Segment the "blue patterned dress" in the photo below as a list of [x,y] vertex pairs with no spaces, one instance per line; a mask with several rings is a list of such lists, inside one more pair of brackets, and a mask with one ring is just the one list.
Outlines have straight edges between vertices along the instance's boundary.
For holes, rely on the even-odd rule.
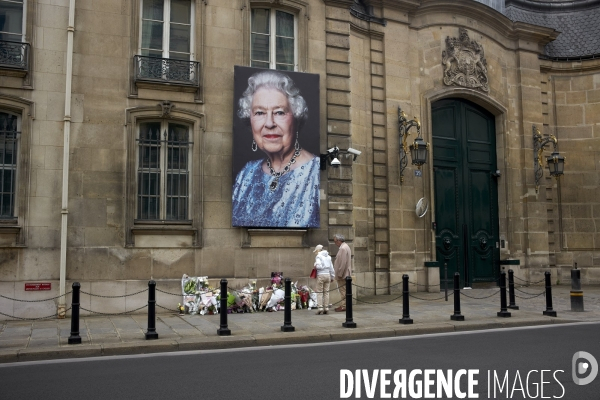
[[319,212],[320,208],[320,158],[316,157],[305,164],[280,177],[279,182],[275,190],[271,191],[269,187],[275,178],[263,172],[261,165],[264,160],[249,161],[238,174],[233,187],[232,200],[232,225],[242,227],[297,227],[316,228],[320,226]]

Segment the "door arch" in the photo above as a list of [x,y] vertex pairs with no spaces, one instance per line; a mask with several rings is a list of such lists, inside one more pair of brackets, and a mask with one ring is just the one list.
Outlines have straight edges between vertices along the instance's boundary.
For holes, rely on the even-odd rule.
[[434,178],[436,256],[441,265],[440,278],[445,279],[445,267],[450,280],[455,272],[459,272],[462,286],[471,286],[475,283],[496,281],[499,275],[499,243],[498,200],[495,122],[495,117],[483,108],[467,100],[456,98],[447,98],[432,103],[433,178]]

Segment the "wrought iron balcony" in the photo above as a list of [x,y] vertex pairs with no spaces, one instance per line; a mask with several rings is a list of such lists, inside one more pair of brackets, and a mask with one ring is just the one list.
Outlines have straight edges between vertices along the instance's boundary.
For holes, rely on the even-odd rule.
[[135,82],[167,83],[173,84],[186,85],[194,87],[199,87],[199,62],[136,55],[134,58],[134,78]]
[[27,43],[8,41],[0,41],[0,68],[5,69],[11,69],[27,71],[29,70],[29,53],[30,45]]

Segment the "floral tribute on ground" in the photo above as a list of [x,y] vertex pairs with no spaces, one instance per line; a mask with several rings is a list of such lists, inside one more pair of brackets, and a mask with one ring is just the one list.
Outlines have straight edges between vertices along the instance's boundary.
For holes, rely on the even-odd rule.
[[[239,289],[228,288],[227,299],[227,313],[236,313],[271,312],[284,310],[284,300],[285,292],[283,272],[272,272],[270,284],[265,287],[257,288],[256,280],[252,280],[245,286]],[[221,311],[220,306],[221,293],[220,288],[211,287],[207,276],[193,277],[184,274],[181,281],[182,295],[182,302],[178,306],[179,314],[202,315],[207,315],[217,314]],[[291,310],[317,308],[317,300],[316,293],[309,287],[305,285],[298,286],[298,282],[291,282]]]

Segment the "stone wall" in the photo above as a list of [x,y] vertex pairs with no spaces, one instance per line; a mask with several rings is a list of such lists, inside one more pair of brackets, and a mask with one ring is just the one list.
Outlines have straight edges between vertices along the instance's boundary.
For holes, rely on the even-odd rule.
[[[355,160],[342,154],[342,167],[321,172],[321,228],[307,231],[266,231],[231,228],[233,65],[249,65],[249,7],[272,3],[247,0],[232,2],[195,2],[194,57],[201,63],[202,79],[199,91],[169,90],[159,86],[136,86],[132,79],[132,57],[138,53],[139,5],[131,0],[114,0],[99,2],[76,2],[71,122],[67,248],[67,281],[79,281],[106,294],[124,294],[154,279],[175,290],[182,274],[229,279],[232,285],[242,285],[252,278],[264,285],[273,270],[306,284],[313,261],[312,247],[320,243],[336,254],[333,233],[343,233],[354,251],[354,274],[364,293],[387,294],[406,272],[414,283],[428,284],[424,263],[435,258],[433,209],[421,220],[414,214],[415,202],[423,196],[433,200],[432,163],[425,164],[419,178],[410,162],[400,185],[398,122],[398,107],[421,120],[424,138],[431,143],[431,102],[448,97],[460,97],[481,105],[495,115],[498,165],[502,175],[499,184],[499,227],[505,246],[501,251],[501,259],[519,259],[518,277],[534,280],[550,267],[556,280],[567,283],[568,271],[576,261],[586,283],[600,283],[600,155],[600,62],[592,60],[568,64],[538,59],[541,48],[558,34],[553,29],[515,24],[486,5],[464,0],[447,3],[405,1],[389,2],[374,8],[375,17],[384,19],[386,24],[357,18],[349,13],[350,0],[280,0],[279,5],[299,15],[299,70],[321,75],[321,152],[335,145],[341,148],[354,147],[363,153]],[[33,64],[25,78],[0,72],[0,105],[22,113],[22,159],[19,198],[19,230],[0,229],[0,288],[11,296],[23,299],[23,281],[51,281],[56,288],[59,277],[66,54],[67,2],[30,1],[28,17]],[[173,113],[193,124],[194,146],[194,224],[188,233],[132,231],[133,221],[135,119],[141,116],[160,116],[163,101],[174,104]],[[489,93],[443,84],[441,59],[446,37],[457,37],[459,27],[466,28],[470,37],[485,48],[490,88]],[[567,156],[566,172],[559,184],[545,174],[539,193],[534,192],[532,124],[559,137],[559,150]],[[13,304],[0,303],[0,311],[17,312]],[[121,310],[125,302],[110,309]]]
[[552,228],[558,274],[558,279],[568,284],[570,280],[570,270],[575,264],[582,269],[582,281],[586,283],[597,282],[600,275],[600,227],[599,223],[600,197],[600,160],[598,154],[600,128],[600,74],[598,70],[600,64],[597,60],[584,63],[578,62],[554,62],[546,61],[542,66],[548,78],[549,98],[547,131],[554,134],[558,139],[558,150],[566,157],[565,174],[558,182],[548,176],[547,169],[544,176],[546,193],[552,188],[552,196],[548,196],[547,203],[556,210]]

